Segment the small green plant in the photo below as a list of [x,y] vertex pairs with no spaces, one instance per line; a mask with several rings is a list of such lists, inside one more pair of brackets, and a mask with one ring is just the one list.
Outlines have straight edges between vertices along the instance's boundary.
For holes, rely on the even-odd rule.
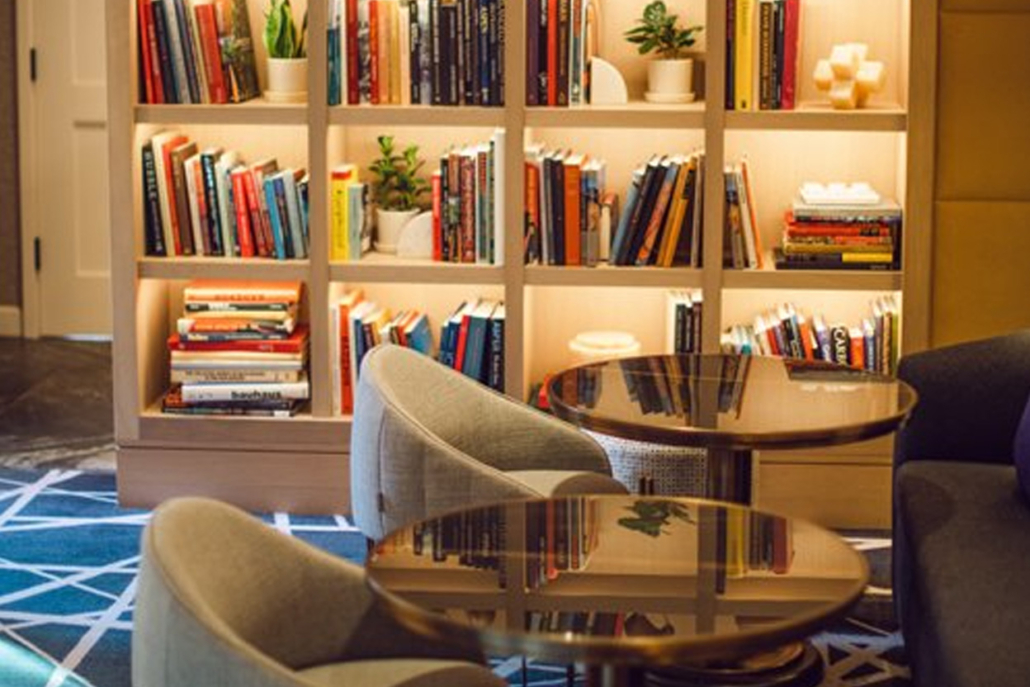
[[695,34],[703,30],[700,25],[684,28],[678,25],[678,15],[668,14],[664,0],[656,0],[645,7],[642,17],[637,20],[638,25],[623,35],[629,42],[637,45],[639,54],[645,55],[655,50],[662,59],[681,59],[684,55],[684,50],[695,44]]
[[677,519],[685,522],[695,524],[690,512],[685,506],[674,501],[647,499],[640,499],[624,509],[633,513],[635,517],[623,517],[618,519],[618,524],[628,529],[642,533],[655,539],[668,531],[661,528],[670,526],[672,519]]
[[373,185],[376,203],[378,207],[385,210],[406,211],[420,208],[420,197],[430,189],[429,183],[418,175],[425,162],[418,158],[418,146],[413,144],[408,146],[399,154],[396,149],[393,136],[382,135],[377,138],[381,156],[370,165],[369,170],[376,176]]
[[281,59],[297,59],[306,57],[306,47],[305,42],[308,18],[305,11],[301,28],[298,30],[289,0],[271,0],[269,9],[265,16],[266,20],[263,41],[270,58]]

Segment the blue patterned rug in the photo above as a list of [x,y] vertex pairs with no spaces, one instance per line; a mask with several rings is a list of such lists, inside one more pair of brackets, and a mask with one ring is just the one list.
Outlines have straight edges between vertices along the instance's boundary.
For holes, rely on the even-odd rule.
[[[46,472],[0,468],[0,684],[4,687],[130,687],[130,643],[136,575],[139,563],[139,538],[150,512],[118,508],[113,474],[54,470]],[[813,640],[829,663],[824,687],[856,687],[861,684],[894,687],[909,686],[898,634],[856,621],[850,621]],[[364,556],[364,539],[343,516],[309,517],[277,513],[260,517],[275,528],[360,564]],[[566,685],[565,667],[530,663],[527,672],[531,687]],[[494,670],[513,684],[521,684],[523,670],[521,658],[493,661]],[[884,542],[866,539],[854,542],[862,549],[874,549]]]

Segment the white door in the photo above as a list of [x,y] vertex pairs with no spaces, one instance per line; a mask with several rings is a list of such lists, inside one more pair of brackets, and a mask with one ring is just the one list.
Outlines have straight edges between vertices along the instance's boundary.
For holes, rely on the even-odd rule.
[[30,190],[33,206],[33,227],[40,241],[37,299],[39,330],[44,335],[111,334],[110,258],[104,0],[26,0],[31,3],[31,43],[36,52],[36,81],[31,85],[35,160],[35,178]]

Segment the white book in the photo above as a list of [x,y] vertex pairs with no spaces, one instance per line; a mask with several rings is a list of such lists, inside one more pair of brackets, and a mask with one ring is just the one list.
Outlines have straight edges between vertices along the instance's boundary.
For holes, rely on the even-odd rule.
[[736,182],[740,207],[741,219],[741,224],[744,242],[746,263],[745,267],[755,269],[758,265],[757,254],[755,240],[755,227],[753,226],[750,205],[750,201],[744,181],[742,168],[739,164],[733,166],[733,172]]
[[168,181],[170,170],[167,169],[163,152],[165,145],[177,138],[183,137],[179,132],[164,132],[156,135],[150,140],[153,148],[163,235],[166,248],[166,256],[171,257],[176,255],[175,250],[176,243],[172,224],[170,204],[175,202],[171,197],[172,190],[169,186]]
[[307,399],[310,395],[310,386],[307,380],[299,382],[273,383],[187,384],[182,384],[182,400],[187,403],[231,401],[251,401],[293,399]]
[[277,383],[293,383],[307,380],[306,373],[303,369],[272,369],[238,368],[233,369],[219,368],[195,368],[191,369],[173,368],[170,373],[170,382],[181,384]]
[[203,188],[198,189],[196,183],[196,176],[197,170],[200,165],[200,154],[188,158],[184,162],[184,171],[194,246],[194,254],[198,256],[206,255],[205,244],[203,240],[204,227],[202,227],[199,209],[199,199],[198,194],[203,194]]

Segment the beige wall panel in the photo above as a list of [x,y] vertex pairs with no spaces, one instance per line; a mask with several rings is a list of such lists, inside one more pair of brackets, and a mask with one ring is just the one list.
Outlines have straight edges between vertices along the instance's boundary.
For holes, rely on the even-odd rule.
[[1027,125],[1030,107],[1030,14],[942,14],[940,26],[940,53],[938,93],[938,139],[937,196],[938,200],[993,199],[1004,200],[1030,199],[1030,175],[1025,173],[1025,161],[1030,155],[1030,129]]
[[758,496],[759,509],[807,519],[827,527],[842,528],[891,528],[891,469],[890,465],[868,466],[766,464],[762,462],[760,469]]
[[932,344],[937,346],[1006,333],[1018,328],[1030,326],[1030,228],[1030,203],[941,202],[936,205],[937,223],[934,245],[935,265],[933,283]]
[[941,12],[967,12],[971,13],[980,12],[984,13],[997,12],[1023,12],[1030,13],[1030,3],[1025,0],[940,0]]

